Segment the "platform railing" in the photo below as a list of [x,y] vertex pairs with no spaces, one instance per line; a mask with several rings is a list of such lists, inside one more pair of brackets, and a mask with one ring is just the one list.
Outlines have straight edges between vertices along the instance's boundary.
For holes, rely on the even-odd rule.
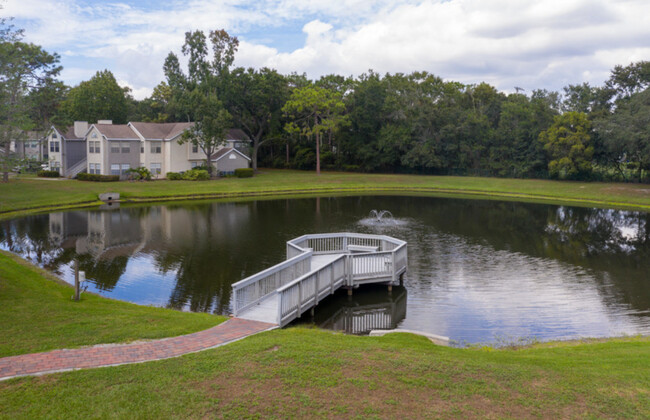
[[279,303],[278,305],[277,324],[281,327],[302,315],[305,311],[318,304],[321,299],[331,294],[346,282],[347,275],[346,271],[347,255],[342,255],[337,258],[328,264],[299,278],[277,290]]
[[[399,275],[406,271],[407,261],[407,243],[389,236],[352,233],[329,233],[304,235],[287,242],[287,260],[279,264],[241,281],[233,285],[234,311],[235,317],[273,293],[278,293],[278,306],[277,323],[281,326],[300,316],[304,311],[316,305],[318,301],[342,286],[355,287],[366,282],[397,282]],[[342,254],[318,270],[311,271],[311,260],[313,255]],[[373,248],[378,251],[350,252],[349,246]]]
[[312,251],[307,251],[276,265],[238,282],[232,285],[234,301],[234,305],[233,312],[236,317],[244,310],[252,306],[270,294],[275,293],[277,289],[303,275],[311,271],[311,265]]

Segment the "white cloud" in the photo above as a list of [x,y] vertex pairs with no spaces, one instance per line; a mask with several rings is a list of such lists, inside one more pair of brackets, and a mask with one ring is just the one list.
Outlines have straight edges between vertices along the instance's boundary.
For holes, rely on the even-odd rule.
[[[110,69],[137,92],[146,92],[162,79],[162,62],[169,51],[180,52],[186,30],[222,28],[242,38],[235,64],[256,67],[269,66],[285,73],[296,71],[314,77],[331,73],[357,75],[371,68],[381,73],[426,70],[444,78],[469,83],[488,82],[508,91],[516,85],[527,89],[544,88],[556,90],[569,83],[602,83],[612,66],[650,58],[650,17],[645,0],[541,0],[534,2],[469,0],[379,1],[349,0],[339,1],[269,0],[256,2],[243,0],[212,1],[194,0],[184,4],[175,3],[156,10],[116,3],[89,6],[74,0],[9,0],[2,15],[18,17],[17,23],[27,29],[28,39],[51,50],[64,51],[64,76],[69,83],[79,82],[70,75],[81,73],[77,67],[92,69],[91,73],[106,66],[94,64],[100,58],[112,62]],[[303,45],[288,52],[281,52],[281,46],[245,40],[274,39],[265,35],[267,31],[299,32],[300,27],[306,36]],[[75,58],[71,69],[65,60],[69,57]]]

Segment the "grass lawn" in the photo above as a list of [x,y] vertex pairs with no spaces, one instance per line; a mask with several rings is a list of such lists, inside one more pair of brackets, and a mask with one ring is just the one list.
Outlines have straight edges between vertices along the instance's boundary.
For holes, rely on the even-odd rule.
[[135,201],[160,201],[178,198],[220,198],[268,195],[380,192],[432,194],[462,194],[480,197],[497,197],[521,200],[544,201],[611,207],[628,207],[650,210],[650,186],[642,184],[598,183],[469,177],[367,174],[325,172],[318,177],[312,172],[280,170],[265,170],[253,178],[240,179],[230,178],[204,182],[172,181],[99,183],[70,180],[46,180],[30,177],[13,179],[7,184],[0,183],[0,217],[12,217],[30,210],[35,211],[97,203],[97,194],[105,192],[119,192],[124,199]]
[[421,337],[399,333],[377,338],[349,336],[314,329],[290,328],[260,334],[220,348],[161,361],[57,374],[33,378],[21,378],[0,382],[0,417],[15,418],[293,418],[533,418],[649,418],[650,410],[650,340],[633,338],[587,344],[557,343],[515,350],[461,349],[438,347]]
[[35,267],[16,256],[0,251],[0,357],[104,343],[126,342],[141,339],[151,339],[181,335],[206,329],[224,321],[225,317],[204,314],[186,313],[165,309],[141,306],[104,298],[89,293],[83,294],[79,302],[72,301],[73,289],[45,271]]

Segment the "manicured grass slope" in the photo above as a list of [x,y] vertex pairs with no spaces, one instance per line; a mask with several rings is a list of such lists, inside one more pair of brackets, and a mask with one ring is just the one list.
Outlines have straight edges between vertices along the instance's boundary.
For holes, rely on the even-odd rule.
[[486,418],[647,418],[650,414],[650,343],[648,339],[634,338],[590,344],[556,343],[552,346],[514,350],[460,349],[438,347],[421,337],[399,334],[378,338],[349,336],[302,328],[290,328],[257,335],[224,347],[157,362],[81,371],[0,382],[0,416],[15,418],[83,418],[98,417],[143,418],[459,418],[473,417]]
[[113,343],[144,339],[151,339],[174,336],[204,330],[224,321],[225,317],[204,314],[184,313],[172,310],[141,306],[104,298],[88,293],[84,294],[79,302],[72,301],[73,289],[44,271],[33,266],[10,254],[0,251],[0,357],[63,348],[68,348],[105,343]]
[[253,178],[240,179],[230,178],[204,182],[174,181],[100,183],[71,180],[42,180],[31,178],[13,180],[7,184],[0,183],[0,217],[15,217],[18,211],[29,209],[44,209],[55,206],[66,206],[97,202],[97,194],[105,192],[119,192],[123,198],[134,200],[160,200],[178,197],[232,197],[262,194],[316,193],[382,191],[432,193],[455,193],[574,203],[580,203],[604,206],[626,206],[650,209],[650,186],[641,184],[588,183],[557,181],[464,177],[335,173],[324,173],[318,177],[311,172],[274,170],[267,170]]

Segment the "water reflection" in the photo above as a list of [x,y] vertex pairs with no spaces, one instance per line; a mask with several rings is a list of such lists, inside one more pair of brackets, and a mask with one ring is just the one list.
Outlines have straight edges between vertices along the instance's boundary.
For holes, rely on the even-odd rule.
[[[355,295],[352,302],[332,300],[332,306],[320,305],[315,318],[320,325],[356,333],[365,331],[366,319],[389,322],[391,326],[423,330],[461,341],[490,341],[496,336],[534,336],[542,339],[650,333],[650,250],[648,213],[519,203],[419,197],[330,197],[315,199],[252,201],[239,203],[188,203],[163,206],[123,206],[84,211],[60,212],[0,222],[0,247],[19,254],[73,282],[71,266],[76,259],[90,281],[90,290],[112,297],[144,304],[225,314],[230,312],[231,284],[284,259],[285,241],[306,233],[344,231],[383,232],[409,242],[408,305],[395,290],[391,298],[384,291]],[[361,227],[358,222],[375,208],[387,209],[406,224]],[[384,305],[366,312],[363,306]]]
[[392,292],[388,292],[385,286],[368,285],[355,291],[352,296],[348,296],[346,291],[340,291],[320,303],[317,311],[312,319],[307,318],[299,321],[305,323],[313,323],[319,327],[344,332],[350,334],[367,334],[374,329],[395,329],[406,316],[407,300],[407,290],[403,287],[394,287]]

